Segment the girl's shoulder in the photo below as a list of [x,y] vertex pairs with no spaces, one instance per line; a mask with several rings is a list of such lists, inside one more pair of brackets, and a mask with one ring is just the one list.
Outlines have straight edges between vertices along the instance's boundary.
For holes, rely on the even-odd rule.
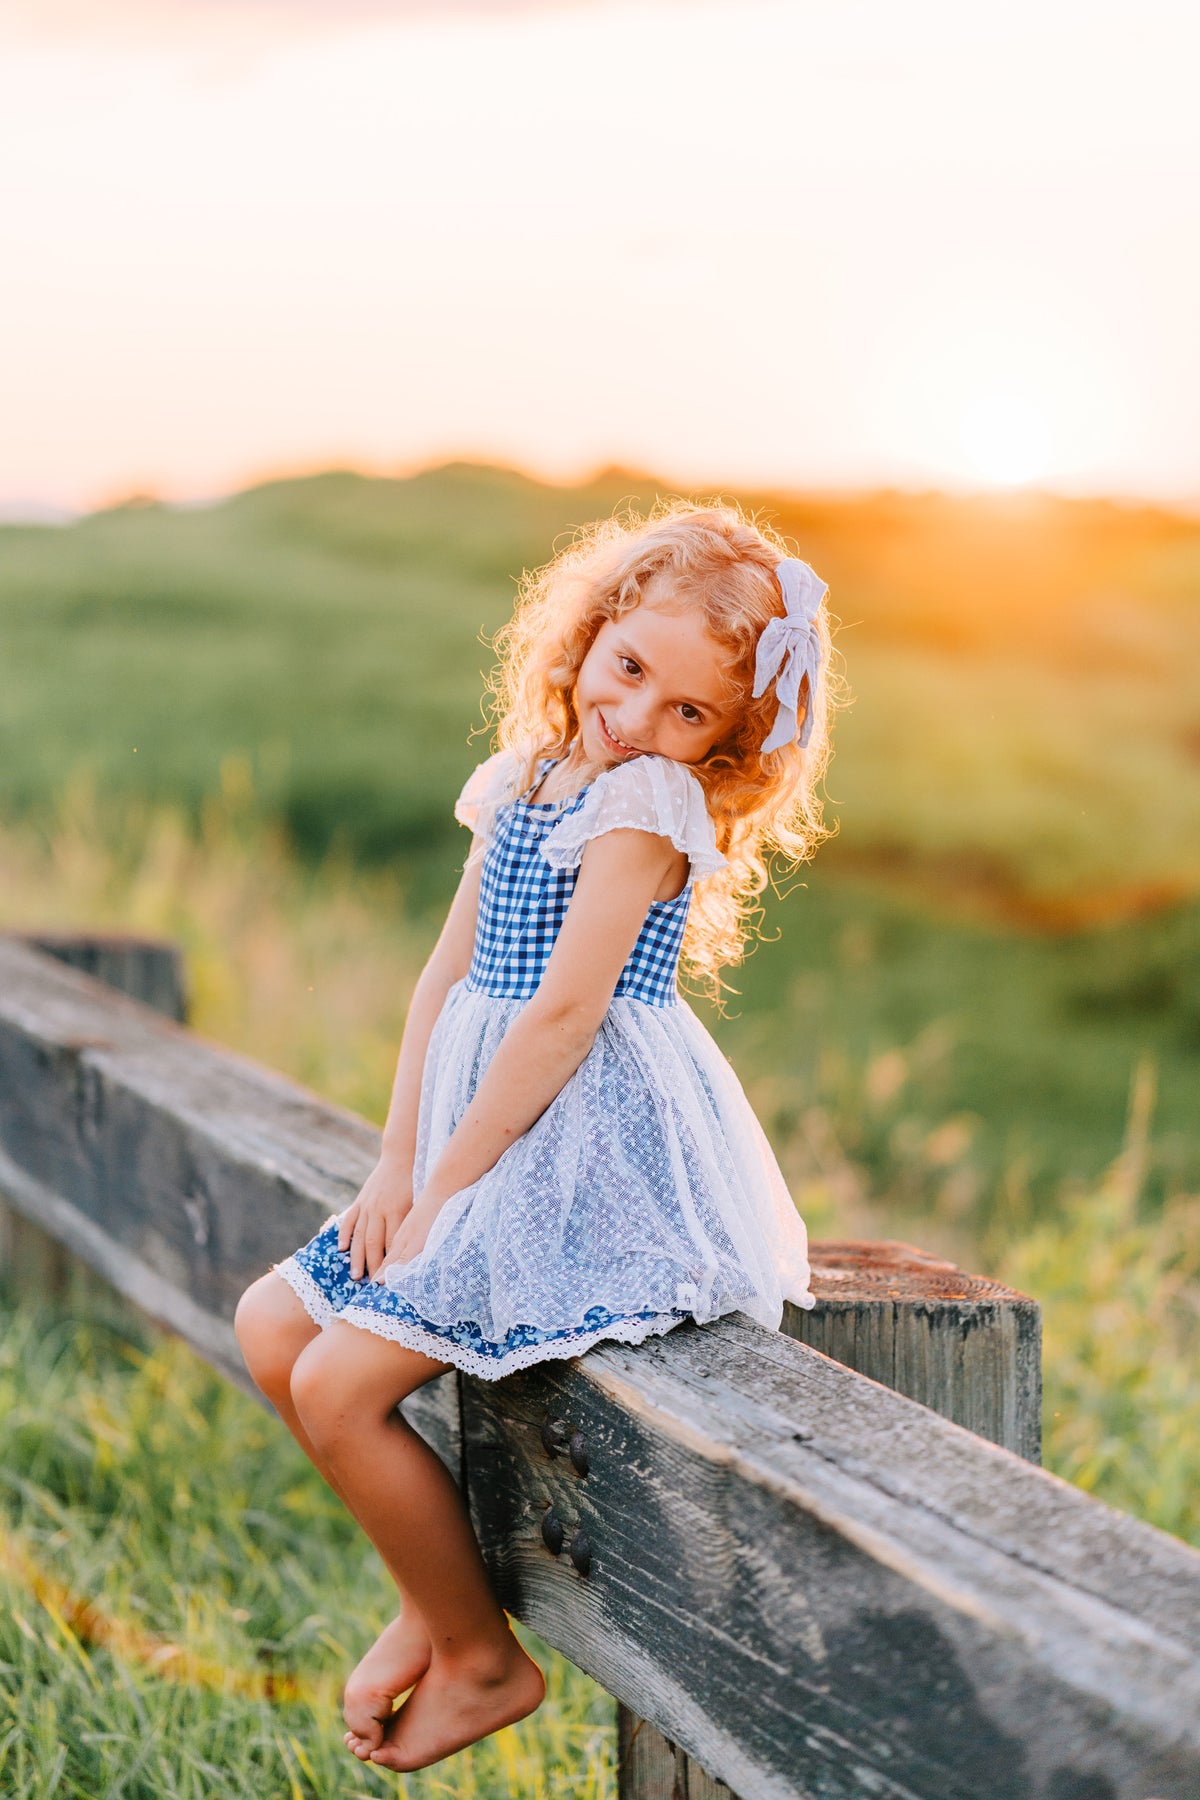
[[616,829],[639,829],[667,838],[690,859],[693,880],[698,880],[727,865],[725,857],[717,849],[714,825],[707,808],[704,791],[696,776],[684,765],[664,757],[644,755],[602,771],[588,787],[582,806],[561,820],[541,843],[542,854],[554,868],[578,867],[586,841]]
[[491,822],[497,807],[514,797],[522,761],[513,750],[500,750],[478,765],[466,781],[454,806],[455,818],[474,832],[483,833]]

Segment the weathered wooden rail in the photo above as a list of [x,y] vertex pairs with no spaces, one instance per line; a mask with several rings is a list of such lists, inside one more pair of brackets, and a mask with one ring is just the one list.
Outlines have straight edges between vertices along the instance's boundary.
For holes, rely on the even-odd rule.
[[[1036,1468],[1037,1318],[1032,1303],[896,1247],[825,1246],[818,1259],[818,1311],[788,1320],[810,1343],[767,1332],[738,1315],[631,1349],[612,1345],[493,1384],[445,1376],[405,1407],[461,1480],[503,1602],[622,1701],[623,1793],[700,1800],[728,1785],[746,1800],[1197,1800],[1200,1795],[1200,1556],[1175,1540],[1108,1509]],[[101,985],[104,946],[32,945],[0,940],[0,1191],[14,1208],[245,1386],[230,1319],[242,1287],[356,1193],[376,1157],[378,1134],[364,1122]],[[548,1509],[563,1527],[563,1550],[552,1555],[541,1530]]]

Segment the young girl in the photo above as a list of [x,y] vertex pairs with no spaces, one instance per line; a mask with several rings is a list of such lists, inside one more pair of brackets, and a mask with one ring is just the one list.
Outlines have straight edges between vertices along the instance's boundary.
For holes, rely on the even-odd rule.
[[729,1064],[676,989],[679,958],[715,991],[720,967],[740,958],[750,907],[766,882],[765,851],[801,861],[823,834],[813,787],[827,751],[829,629],[822,582],[734,509],[675,504],[642,521],[600,524],[530,581],[504,638],[498,685],[500,750],[468,780],[455,813],[475,833],[461,882],[408,1012],[379,1162],[350,1207],[243,1295],[235,1322],[249,1369],[310,1457],[370,1536],[399,1588],[403,1607],[347,1681],[345,1743],[357,1757],[401,1771],[423,1767],[536,1709],[545,1686],[494,1597],[464,1506],[447,1470],[396,1409],[403,1397],[452,1366],[491,1381],[540,1360],[578,1355],[605,1338],[630,1343],[738,1308],[776,1329],[784,1297],[811,1306],[806,1234],[763,1133]]

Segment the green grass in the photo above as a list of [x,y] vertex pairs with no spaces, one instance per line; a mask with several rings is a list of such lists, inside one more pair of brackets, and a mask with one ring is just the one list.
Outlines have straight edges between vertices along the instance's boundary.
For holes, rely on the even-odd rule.
[[1004,1265],[1006,1279],[1039,1299],[1044,1312],[1046,1466],[1110,1504],[1137,1515],[1200,1548],[1200,1395],[1195,1376],[1200,1349],[1200,1195],[1178,1196],[1160,1216],[1142,1217],[1119,1164],[1096,1191],[1080,1193],[1061,1224],[1037,1223],[1019,1240],[1009,1243]]
[[613,1702],[569,1664],[525,1631],[522,1638],[548,1674],[548,1699],[535,1716],[417,1776],[398,1778],[358,1764],[341,1745],[339,1682],[393,1611],[394,1592],[374,1552],[277,1421],[205,1368],[183,1345],[159,1336],[92,1296],[67,1309],[2,1307],[0,1321],[0,1791],[16,1800],[226,1800],[328,1800],[402,1792],[420,1800],[452,1795],[472,1800],[608,1800],[613,1793]]
[[813,1134],[855,1166],[865,1190],[902,1231],[928,1218],[982,1233],[997,1223],[1019,1233],[1032,1216],[1053,1210],[1064,1182],[1097,1180],[1120,1149],[1131,1080],[1141,1059],[1151,1058],[1158,1078],[1142,1197],[1152,1205],[1200,1187],[1200,1149],[1195,1098],[1200,1082],[1200,904],[1182,904],[1147,918],[1070,934],[1041,934],[935,914],[911,897],[816,867],[788,899],[769,908],[767,924],[780,938],[759,945],[735,978],[743,993],[716,1030],[745,1082],[798,1193],[814,1160]]

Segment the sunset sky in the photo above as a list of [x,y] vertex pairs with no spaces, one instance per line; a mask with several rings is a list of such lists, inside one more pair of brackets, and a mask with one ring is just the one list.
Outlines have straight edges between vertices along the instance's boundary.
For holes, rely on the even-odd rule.
[[0,507],[89,506],[137,491],[204,498],[265,474],[347,464],[390,472],[453,455],[495,459],[565,478],[617,461],[690,484],[974,486],[1038,482],[1063,491],[1150,495],[1200,505],[1200,11],[1191,0],[1010,0],[1003,8],[943,0],[591,0],[591,4],[355,4],[355,0],[46,0],[26,6],[0,0],[0,167],[4,172],[4,276],[0,291]]

